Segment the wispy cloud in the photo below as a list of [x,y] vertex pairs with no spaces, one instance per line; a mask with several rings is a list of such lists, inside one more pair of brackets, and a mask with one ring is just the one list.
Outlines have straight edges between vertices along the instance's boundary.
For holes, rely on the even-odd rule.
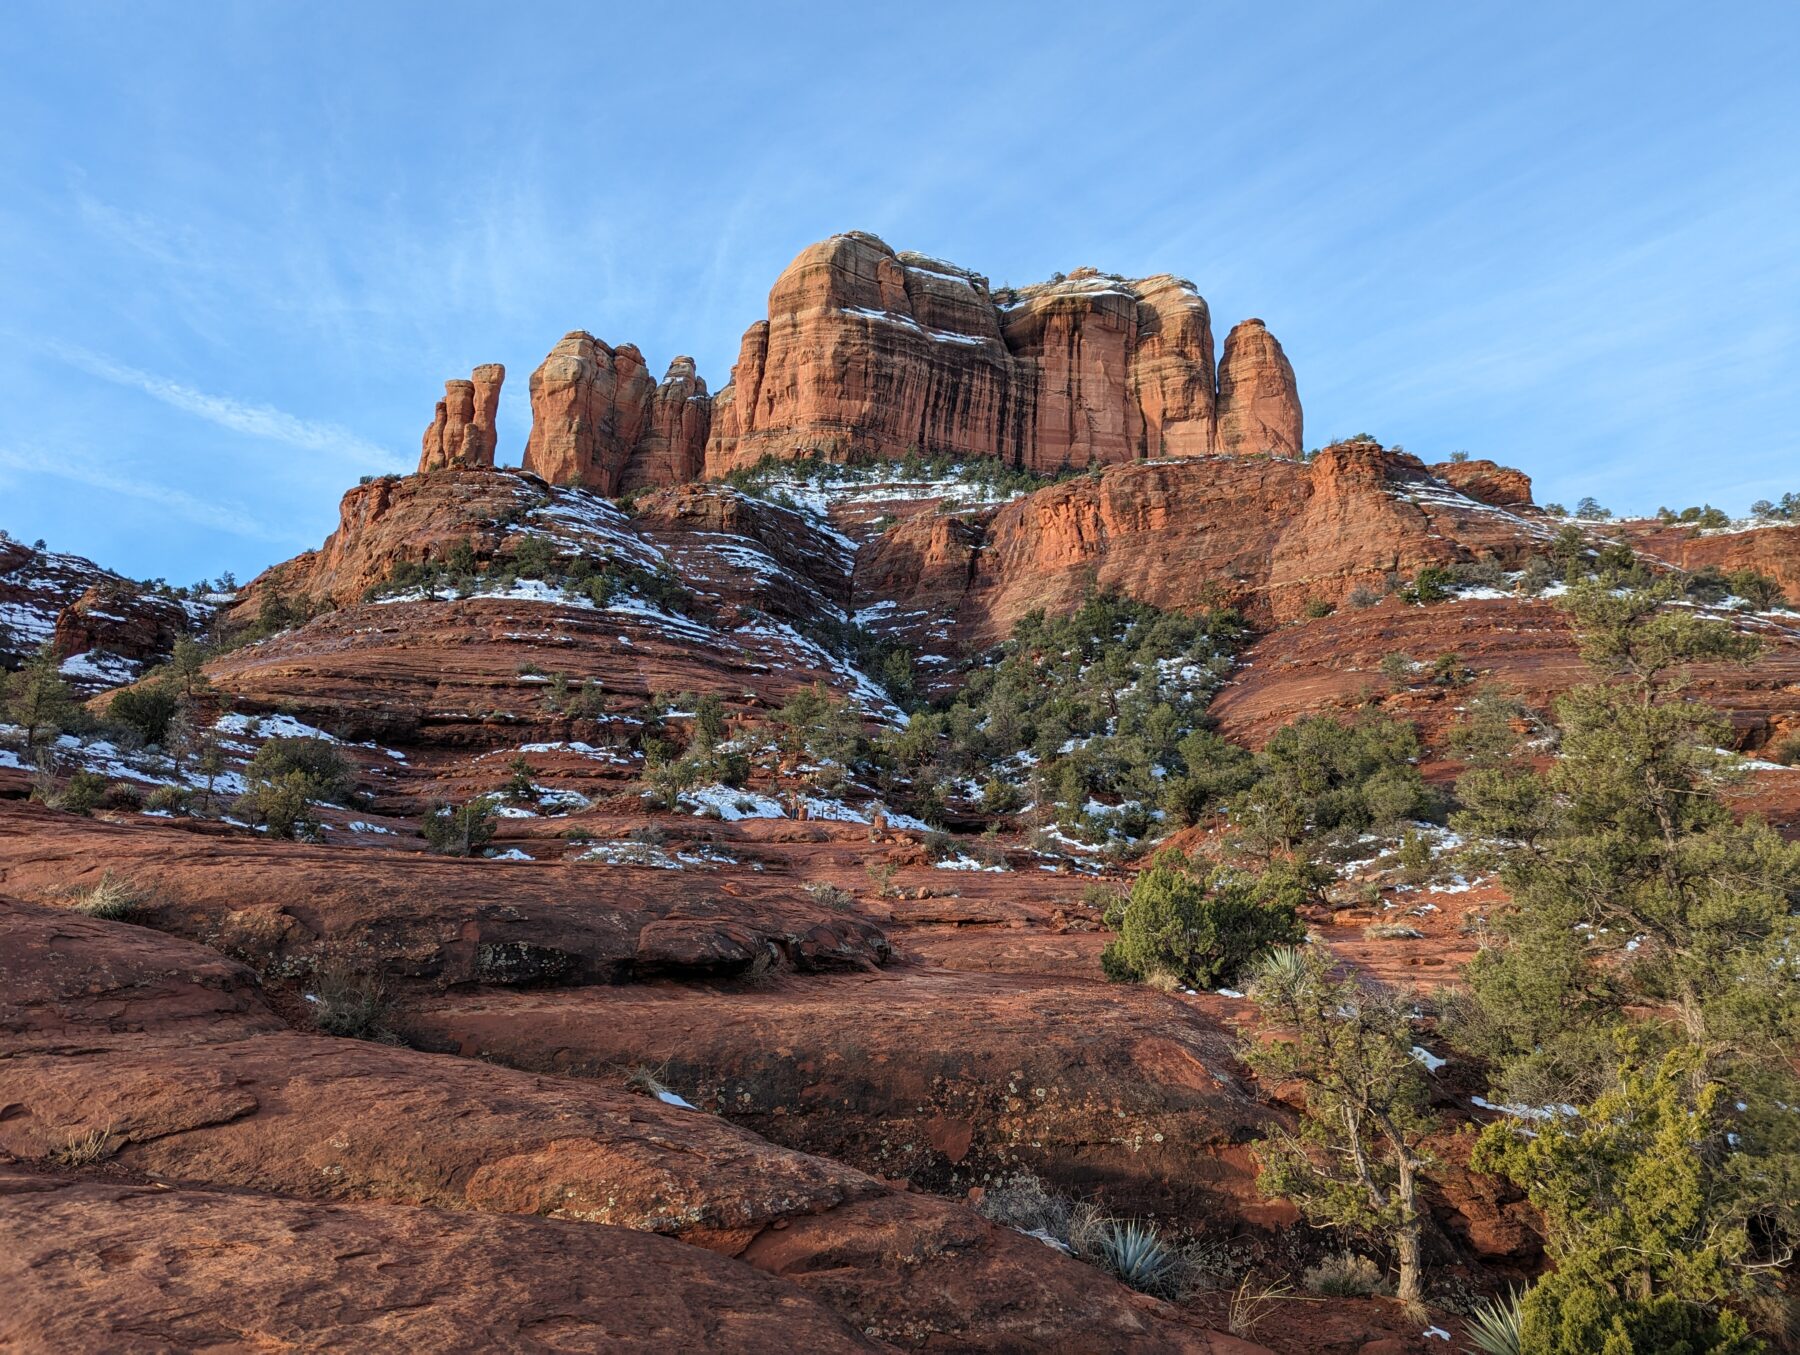
[[187,522],[255,540],[291,544],[299,540],[291,532],[280,530],[241,506],[216,498],[203,498],[172,487],[93,464],[61,447],[54,454],[39,448],[0,447],[0,468],[53,478],[128,497],[162,508]]
[[63,360],[101,379],[140,391],[165,404],[229,430],[330,456],[361,467],[405,470],[408,464],[393,452],[334,424],[303,419],[276,408],[204,392],[123,364],[83,348],[54,342],[48,348]]

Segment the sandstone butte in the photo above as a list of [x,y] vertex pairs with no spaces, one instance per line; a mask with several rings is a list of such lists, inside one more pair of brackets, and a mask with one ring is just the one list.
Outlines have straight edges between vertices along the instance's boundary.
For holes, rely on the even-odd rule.
[[[1379,1298],[1279,1302],[1247,1338],[1228,1334],[1236,1273],[1292,1274],[1322,1245],[1285,1204],[1258,1195],[1252,1144],[1293,1109],[1235,1059],[1247,1005],[1226,993],[1168,993],[1099,981],[1103,927],[1090,886],[1125,887],[1131,868],[1053,849],[1004,821],[989,869],[940,869],[941,843],[856,790],[805,794],[759,763],[744,788],[670,810],[645,803],[643,740],[659,694],[716,694],[732,734],[765,731],[774,708],[818,684],[878,724],[900,714],[829,636],[851,624],[911,652],[920,684],[938,693],[1034,608],[1065,614],[1099,586],[1169,609],[1235,604],[1255,632],[1209,711],[1223,734],[1254,747],[1296,715],[1379,706],[1419,726],[1428,778],[1453,776],[1443,737],[1468,689],[1385,679],[1386,655],[1445,656],[1541,709],[1584,674],[1555,603],[1486,587],[1429,607],[1375,594],[1431,565],[1519,569],[1562,527],[1534,506],[1528,476],[1488,460],[1426,461],[1362,438],[1304,455],[1294,371],[1260,320],[1236,325],[1217,358],[1206,303],[1180,278],[1120,279],[1088,270],[1018,290],[853,232],[807,248],[782,275],[716,396],[682,357],[655,383],[638,349],[570,333],[534,373],[523,470],[500,467],[497,363],[446,384],[412,474],[351,487],[328,540],[227,596],[175,599],[76,558],[0,539],[0,652],[10,667],[47,642],[97,710],[184,635],[256,620],[272,600],[310,618],[210,659],[204,709],[235,776],[269,737],[318,730],[350,760],[357,806],[324,806],[320,842],[281,842],[211,814],[138,813],[142,796],[171,781],[166,761],[107,745],[90,764],[115,788],[91,818],[32,804],[28,758],[0,749],[0,1350],[249,1348],[1383,1354],[1460,1348],[1457,1312],[1432,1308],[1449,1347]],[[1208,1240],[1239,1269],[1177,1304],[1151,1298],[970,1206],[1021,1171],[1062,1192]],[[1423,993],[1456,980],[1497,884],[1384,889],[1306,919],[1348,964]],[[1429,1266],[1448,1289],[1500,1289],[1542,1264],[1536,1221],[1515,1190],[1466,1169],[1467,1135],[1445,1134],[1429,1183]],[[1800,637],[1778,617],[1747,616],[1769,647],[1759,664],[1696,670],[1693,695],[1725,711],[1746,751],[1800,731]],[[1754,569],[1800,587],[1800,526],[1716,532],[1622,522],[1582,526],[1595,542],[1627,540],[1655,567]],[[393,586],[456,557],[505,573],[527,544],[633,578],[679,582],[686,610],[522,581],[492,592]],[[524,759],[531,789],[507,803],[487,859],[425,854],[418,824],[430,805],[502,792]],[[993,496],[889,466],[914,450],[1075,477]],[[857,468],[788,502],[720,483],[729,471],[815,452]],[[385,1040],[322,1034],[313,1012],[343,974],[378,985]],[[1757,767],[1746,802],[1800,832],[1800,773]],[[1464,1124],[1480,1078],[1455,1062],[1433,1072],[1433,1105]],[[114,879],[136,891],[128,923],[73,912],[71,894]],[[952,805],[946,819],[961,853],[993,816]],[[1365,933],[1400,907],[1419,937],[1395,943]]]
[[[768,316],[746,330],[730,383],[713,397],[689,357],[676,357],[658,384],[635,345],[610,346],[584,330],[565,335],[530,378],[532,419],[523,467],[554,485],[581,485],[605,494],[672,485],[802,453],[899,458],[909,451],[993,458],[1041,474],[1148,458],[1225,454],[1297,456],[1302,449],[1302,416],[1293,370],[1279,343],[1258,318],[1233,327],[1217,359],[1208,305],[1190,282],[1170,275],[1131,280],[1083,267],[1052,282],[996,292],[982,275],[920,254],[895,251],[873,235],[849,231],[807,248],[784,270],[769,293]],[[503,368],[478,367],[472,381],[450,381],[425,436],[419,470],[493,465],[493,416]]]

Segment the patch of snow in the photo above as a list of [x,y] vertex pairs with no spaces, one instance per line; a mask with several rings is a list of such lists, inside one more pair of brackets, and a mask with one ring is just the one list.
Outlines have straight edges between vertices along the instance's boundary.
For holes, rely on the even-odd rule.
[[120,685],[132,681],[140,672],[140,665],[134,661],[98,650],[91,650],[71,655],[63,660],[58,669],[66,677],[98,681],[111,685]]
[[219,718],[214,725],[215,731],[269,739],[279,737],[297,737],[318,739],[330,743],[339,743],[338,739],[329,733],[284,714],[263,715],[227,714]]
[[1518,1104],[1494,1104],[1479,1096],[1471,1096],[1471,1103],[1478,1108],[1493,1111],[1510,1117],[1537,1120],[1548,1120],[1560,1117],[1578,1117],[1580,1112],[1577,1108],[1566,1103],[1532,1107]]
[[1444,1058],[1433,1054],[1422,1046],[1414,1045],[1411,1049],[1411,1055],[1426,1067],[1429,1071],[1434,1072],[1445,1065],[1448,1060]]

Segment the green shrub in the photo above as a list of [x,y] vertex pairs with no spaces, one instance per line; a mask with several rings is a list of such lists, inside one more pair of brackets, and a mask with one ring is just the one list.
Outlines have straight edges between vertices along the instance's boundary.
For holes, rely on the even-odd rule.
[[492,797],[474,797],[460,806],[437,806],[427,813],[421,823],[421,830],[430,850],[436,854],[463,857],[475,855],[492,839],[495,831]]
[[1102,969],[1112,981],[1144,981],[1159,973],[1169,974],[1190,987],[1211,989],[1233,981],[1244,967],[1277,945],[1297,943],[1305,933],[1296,911],[1291,882],[1278,877],[1272,881],[1189,859],[1179,851],[1165,852],[1137,876],[1121,914],[1119,933],[1102,951]]
[[16,672],[6,676],[0,687],[5,702],[0,708],[8,722],[24,727],[28,746],[34,748],[46,739],[67,732],[78,732],[87,727],[87,716],[61,674],[59,663],[47,642],[33,653]]
[[249,822],[264,826],[272,836],[290,840],[317,840],[320,834],[321,822],[313,806],[315,784],[307,774],[296,768],[275,779],[257,780],[234,803],[234,811]]
[[113,696],[106,713],[109,720],[126,728],[147,744],[160,744],[177,709],[179,697],[173,685],[152,681],[121,690]]
[[1405,601],[1427,606],[1451,598],[1457,579],[1450,569],[1434,565],[1422,567],[1415,576],[1411,585],[1401,592]]
[[1291,814],[1316,834],[1338,829],[1361,831],[1391,827],[1405,819],[1429,817],[1436,809],[1415,765],[1420,751],[1414,726],[1377,712],[1365,711],[1350,725],[1326,716],[1306,717],[1276,731],[1261,756],[1262,780],[1257,792],[1270,802],[1288,806]]
[[94,772],[81,770],[75,772],[64,782],[59,785],[52,783],[48,791],[34,790],[34,795],[51,808],[87,817],[104,802],[109,787],[105,778]]
[[352,768],[336,746],[325,739],[313,737],[277,737],[269,740],[260,747],[246,768],[246,778],[252,782],[278,783],[296,775],[305,781],[307,798],[330,802],[343,802],[355,785]]

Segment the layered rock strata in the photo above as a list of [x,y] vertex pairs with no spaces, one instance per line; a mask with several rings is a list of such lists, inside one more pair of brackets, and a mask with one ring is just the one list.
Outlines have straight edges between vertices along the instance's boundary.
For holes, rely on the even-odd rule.
[[[576,484],[608,494],[717,477],[772,456],[786,460],[807,452],[899,458],[910,451],[996,458],[1041,474],[1139,459],[1227,453],[1297,456],[1302,448],[1302,418],[1292,366],[1260,319],[1234,327],[1217,361],[1208,306],[1191,282],[1167,274],[1132,280],[1086,268],[1032,287],[993,289],[982,275],[924,255],[895,251],[873,235],[852,231],[808,247],[785,269],[770,292],[768,317],[746,330],[731,384],[712,398],[689,357],[676,357],[661,383],[653,383],[641,352],[631,344],[611,346],[583,330],[566,334],[531,377],[532,424],[524,468],[554,484]],[[433,448],[454,439],[478,393],[452,382],[420,465],[477,464]]]

